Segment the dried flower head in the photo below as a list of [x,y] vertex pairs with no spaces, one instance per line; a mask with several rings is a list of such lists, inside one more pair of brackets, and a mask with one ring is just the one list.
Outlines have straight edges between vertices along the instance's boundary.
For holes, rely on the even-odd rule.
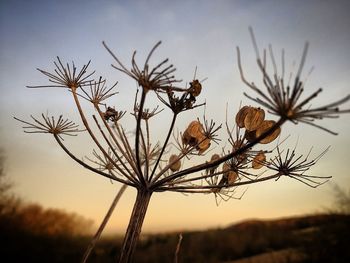
[[116,94],[118,94],[118,92],[112,92],[115,87],[118,83],[117,81],[112,87],[108,88],[106,84],[106,80],[101,77],[100,77],[98,81],[92,81],[87,85],[86,85],[80,89],[84,93],[82,94],[77,94],[80,96],[88,101],[89,101],[95,105],[101,104],[101,102],[107,99]]
[[114,123],[118,122],[125,114],[127,112],[123,111],[118,111],[111,107],[107,107],[106,111],[103,114],[104,119],[107,121],[112,121]]
[[297,156],[294,148],[293,150],[287,149],[283,157],[283,152],[280,151],[279,147],[277,147],[277,151],[278,155],[268,161],[263,162],[266,167],[277,172],[282,176],[287,176],[303,183],[311,187],[315,188],[323,184],[329,180],[332,176],[315,176],[307,175],[306,173],[312,166],[316,164],[319,159],[329,150],[329,147],[317,156],[310,161],[309,158],[312,148],[309,152],[305,157],[302,155]]
[[29,88],[38,88],[53,87],[57,87],[68,88],[72,90],[76,90],[77,88],[82,86],[89,85],[93,80],[88,78],[96,72],[94,71],[90,73],[87,73],[87,69],[90,63],[90,61],[80,69],[79,73],[73,61],[70,67],[68,62],[65,67],[61,61],[59,57],[57,57],[57,62],[54,61],[55,68],[53,73],[48,72],[38,68],[36,69],[48,77],[49,77],[49,81],[54,84],[45,85],[37,86],[26,86]]
[[[163,111],[165,109],[160,109],[159,111],[159,107],[158,105],[153,109],[144,108],[141,113],[141,119],[146,120],[147,120],[153,117]],[[135,102],[134,108],[134,112],[131,114],[134,115],[136,118],[138,115],[140,110],[140,106]]]
[[118,164],[118,159],[115,157],[112,158],[112,162],[110,159],[111,156],[113,156],[111,149],[109,149],[108,152],[107,151],[109,157],[106,157],[108,156],[98,154],[94,149],[93,154],[95,158],[96,159],[93,159],[86,157],[86,159],[93,163],[97,165],[99,170],[103,171],[107,171],[109,174],[114,175],[114,173],[118,173],[117,172],[115,165]]
[[172,88],[168,90],[167,89],[166,95],[167,93],[167,100],[162,97],[161,95],[162,93],[157,92],[157,95],[161,102],[163,103],[169,108],[173,111],[173,113],[177,114],[181,112],[189,110],[205,105],[205,103],[203,103],[195,105],[196,100],[195,97],[190,94],[188,89],[187,91],[181,92],[180,96],[176,95]]
[[157,91],[161,91],[165,92],[170,89],[174,89],[184,91],[184,89],[176,88],[172,84],[180,82],[180,80],[176,80],[174,75],[170,75],[176,70],[172,64],[166,66],[168,59],[162,61],[152,69],[149,68],[149,61],[153,53],[156,49],[161,43],[160,40],[151,50],[147,57],[142,69],[140,69],[135,60],[136,52],[135,50],[133,54],[131,62],[132,66],[130,70],[126,68],[112,51],[108,47],[104,41],[103,44],[107,50],[117,62],[117,65],[111,65],[116,69],[124,73],[134,79],[145,91],[152,90]]
[[288,83],[285,87],[284,74],[284,51],[282,51],[282,74],[278,75],[276,63],[271,45],[269,47],[269,51],[273,67],[273,74],[270,76],[267,71],[266,66],[266,55],[265,51],[263,59],[260,58],[259,52],[252,29],[250,27],[251,36],[256,53],[258,66],[262,73],[264,86],[266,87],[266,92],[259,88],[253,83],[246,80],[244,76],[242,68],[239,48],[237,46],[238,63],[242,81],[255,92],[258,94],[258,97],[253,97],[244,93],[249,98],[267,108],[271,113],[281,117],[294,123],[302,122],[314,126],[331,133],[337,134],[315,123],[315,120],[326,118],[336,118],[342,113],[349,113],[350,109],[340,110],[339,106],[350,100],[350,95],[332,103],[320,107],[312,108],[310,102],[322,92],[321,88],[302,100],[302,95],[304,91],[304,83],[300,80],[308,49],[308,43],[306,43],[303,52],[297,73],[292,88]]
[[49,117],[42,114],[42,121],[40,121],[36,118],[31,115],[30,117],[31,117],[34,122],[32,123],[14,117],[14,119],[27,125],[29,126],[23,126],[24,132],[29,133],[48,133],[59,136],[62,140],[61,135],[76,136],[78,132],[82,132],[83,130],[78,129],[78,125],[73,122],[68,120],[69,119],[63,119],[62,115],[59,116],[58,120],[55,120],[54,116]]

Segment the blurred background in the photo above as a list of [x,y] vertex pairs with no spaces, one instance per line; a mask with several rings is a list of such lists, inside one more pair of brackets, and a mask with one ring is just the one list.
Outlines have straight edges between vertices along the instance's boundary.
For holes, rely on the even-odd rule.
[[[310,94],[321,86],[324,90],[313,106],[321,105],[349,94],[350,58],[350,19],[348,15],[350,8],[348,1],[298,1],[156,1],[79,1],[7,1],[0,1],[0,138],[3,200],[18,217],[18,224],[25,226],[18,238],[29,232],[38,234],[45,224],[51,226],[56,222],[57,226],[43,230],[45,235],[79,236],[93,233],[120,187],[120,185],[82,169],[61,150],[50,136],[25,134],[13,117],[28,119],[30,115],[38,116],[42,113],[59,114],[79,122],[71,97],[66,89],[27,89],[26,85],[41,85],[48,82],[35,68],[53,70],[53,60],[58,56],[68,62],[73,61],[79,67],[91,60],[91,69],[106,78],[109,85],[118,80],[118,95],[109,102],[119,110],[132,110],[136,84],[109,65],[114,61],[102,45],[103,40],[128,66],[133,50],[138,50],[137,57],[141,63],[156,41],[163,40],[153,59],[154,63],[168,56],[177,69],[176,76],[185,83],[191,81],[197,66],[197,79],[209,78],[203,83],[203,91],[198,101],[207,102],[206,115],[220,123],[224,123],[226,109],[232,125],[240,104],[252,104],[242,93],[248,91],[239,78],[235,47],[240,46],[245,74],[250,81],[258,82],[261,78],[255,62],[255,55],[247,27],[253,27],[260,49],[265,48],[271,43],[278,58],[282,47],[286,52],[287,72],[292,71],[294,61],[298,64],[305,41],[309,41],[310,47],[305,67],[305,73],[315,65],[315,69],[307,81],[305,94]],[[350,128],[347,115],[339,119],[321,121],[323,125],[340,134],[335,136],[307,126],[286,124],[282,132],[284,137],[290,136],[284,146],[293,146],[297,143],[299,152],[306,155],[313,146],[311,155],[316,156],[330,145],[330,150],[309,173],[320,176],[333,176],[331,183],[314,189],[287,178],[250,186],[242,199],[222,202],[217,206],[213,195],[185,195],[173,193],[154,194],[144,223],[143,234],[195,231],[207,229],[225,229],[235,223],[253,219],[269,220],[322,213],[338,206],[334,204],[334,194],[350,188],[348,163]],[[134,189],[127,189],[104,233],[105,238],[123,235],[128,222],[135,196]],[[91,156],[93,148],[86,139],[67,138],[66,142],[79,157]],[[168,113],[165,109],[153,123],[153,138],[162,139],[167,126],[159,127],[158,123],[168,123]],[[191,119],[203,116],[203,109],[199,108],[182,116],[177,126],[181,131]],[[79,242],[74,245],[79,256],[84,246]],[[172,237],[170,247],[175,247],[178,238],[175,233]],[[306,225],[321,221],[312,218]],[[334,190],[335,184],[342,187],[338,192]],[[124,125],[131,130],[133,122]],[[112,254],[118,250],[113,246]],[[224,257],[222,261],[234,258]]]

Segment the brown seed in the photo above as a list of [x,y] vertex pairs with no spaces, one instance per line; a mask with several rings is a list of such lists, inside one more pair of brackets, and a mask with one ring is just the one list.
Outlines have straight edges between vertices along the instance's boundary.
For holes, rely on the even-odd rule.
[[[276,122],[272,120],[265,120],[256,131],[256,137],[259,137],[270,129],[276,124]],[[259,142],[262,144],[267,144],[275,140],[279,135],[281,131],[281,129],[279,126],[274,132]]]
[[198,121],[192,121],[186,129],[182,137],[182,140],[184,144],[187,144],[193,146],[197,144],[198,142],[198,138],[203,136],[203,128],[200,122]]
[[220,159],[220,155],[218,154],[213,154],[211,158],[210,162],[213,162],[219,159]]
[[202,87],[201,83],[197,80],[192,80],[194,81],[190,82],[190,90],[189,90],[191,95],[195,97],[196,97],[201,93]]
[[245,128],[249,131],[253,131],[258,129],[258,128],[264,120],[265,116],[265,114],[264,110],[260,108],[250,107],[248,111],[247,109],[247,113],[244,119],[244,124]]
[[175,155],[171,155],[169,159],[170,170],[173,172],[174,172],[178,171],[181,167],[181,162],[182,161],[178,160],[178,156],[174,154]]
[[247,115],[249,110],[252,107],[248,106],[245,106],[241,108],[236,115],[236,123],[238,127],[242,128],[246,127],[243,125],[245,125],[244,121],[246,116]]
[[223,174],[223,176],[227,177],[226,176],[227,174],[230,169],[230,165],[228,163],[224,163],[222,168]]
[[263,167],[264,166],[263,163],[264,162],[266,161],[266,157],[264,153],[265,152],[260,151],[254,158],[252,162],[252,168],[255,169],[259,169]]
[[238,176],[237,172],[233,171],[228,163],[224,163],[223,166],[223,178],[224,176],[227,180],[227,183],[230,184],[232,184],[237,180]]
[[209,139],[204,136],[199,138],[198,139],[199,145],[198,143],[197,149],[199,152],[199,154],[201,154],[205,152],[210,146],[211,145],[210,143],[210,139]]
[[186,130],[190,136],[196,138],[202,135],[203,133],[203,129],[202,124],[198,121],[192,121],[189,125],[187,129]]
[[228,184],[230,185],[232,184],[237,180],[238,176],[237,172],[233,171],[229,171],[228,176]]
[[187,130],[186,129],[182,136],[182,140],[185,145],[190,144],[191,138],[192,138],[189,134]]

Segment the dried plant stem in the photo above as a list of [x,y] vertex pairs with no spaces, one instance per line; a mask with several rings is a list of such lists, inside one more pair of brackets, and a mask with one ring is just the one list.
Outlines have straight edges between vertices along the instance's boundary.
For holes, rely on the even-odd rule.
[[143,183],[145,186],[146,184],[145,178],[142,175],[142,171],[140,157],[140,152],[139,148],[140,144],[140,139],[141,127],[142,113],[146,97],[147,91],[146,92],[143,88],[142,92],[140,105],[139,112],[137,118],[136,128],[135,147],[136,158],[138,173],[138,177],[141,183]]
[[[100,108],[97,103],[97,105],[94,105],[99,115],[101,120],[103,121],[104,125],[108,131],[113,141],[117,147],[117,149],[121,152],[123,157],[127,160],[128,164],[130,164],[134,172],[136,172],[136,168],[131,158],[128,154],[128,151],[126,146],[124,144],[125,148],[125,151],[122,146],[117,139],[111,128],[108,124],[106,120],[104,119],[103,114]],[[119,137],[122,138],[122,134],[120,132],[119,126],[117,130],[119,133]],[[121,165],[127,170],[127,169],[124,163],[120,161]],[[117,154],[116,156],[118,159],[119,160],[120,159]]]
[[180,250],[181,244],[183,237],[181,233],[179,235],[178,242],[176,247],[174,259],[174,263],[178,263],[178,255]]
[[137,245],[143,223],[147,210],[149,202],[151,198],[152,192],[145,189],[138,189],[136,199],[129,223],[120,252],[119,263],[128,263],[132,262],[132,256]]
[[117,194],[112,203],[108,211],[98,229],[85,252],[83,258],[81,262],[83,263],[87,262],[88,257],[89,259],[90,254],[94,248],[102,233],[112,214],[119,200],[126,189],[127,187],[128,186],[124,184],[120,189]]
[[152,183],[156,181],[159,177],[160,176],[155,177],[153,181],[152,180],[153,176],[155,173],[158,165],[167,146],[172,132],[176,121],[177,115],[178,114],[174,114],[170,126],[168,133],[162,148],[160,153],[155,164],[149,180],[153,182]]

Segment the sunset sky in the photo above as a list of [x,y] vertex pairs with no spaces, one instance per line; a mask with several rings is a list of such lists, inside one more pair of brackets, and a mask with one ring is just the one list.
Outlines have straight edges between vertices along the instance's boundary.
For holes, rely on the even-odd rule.
[[[247,77],[254,82],[260,81],[248,27],[253,27],[260,48],[265,48],[271,43],[278,58],[282,48],[286,49],[286,66],[291,72],[293,61],[299,62],[305,41],[311,42],[305,69],[305,75],[311,67],[316,66],[306,84],[305,94],[309,94],[321,87],[325,89],[312,105],[321,105],[338,99],[350,93],[350,4],[346,1],[277,1],[209,1],[107,1],[71,1],[28,1],[0,1],[0,113],[0,145],[6,157],[6,171],[14,185],[13,191],[27,201],[40,203],[45,207],[63,208],[99,222],[120,187],[120,183],[113,183],[82,168],[67,156],[49,135],[24,134],[20,123],[16,122],[13,116],[28,120],[30,115],[39,116],[42,112],[57,115],[61,113],[80,124],[70,93],[65,89],[28,89],[24,86],[47,84],[47,79],[35,69],[53,70],[53,60],[58,56],[65,61],[74,61],[76,65],[81,66],[91,60],[91,69],[96,70],[96,76],[103,75],[110,84],[118,80],[118,94],[110,103],[120,110],[132,110],[136,86],[134,82],[110,66],[114,61],[102,45],[103,40],[128,66],[134,49],[138,50],[137,57],[142,64],[147,53],[158,40],[163,41],[152,61],[159,61],[167,56],[175,66],[177,78],[184,80],[184,84],[192,79],[197,65],[197,79],[209,78],[203,82],[203,91],[198,100],[207,103],[206,114],[220,123],[224,122],[227,108],[231,126],[240,104],[253,104],[242,93],[251,91],[240,81],[235,51],[236,45],[241,48],[243,66]],[[217,206],[213,195],[185,195],[174,193],[154,194],[144,223],[144,232],[167,231],[225,226],[244,219],[255,218],[271,218],[323,211],[332,204],[332,192],[330,184],[313,189],[288,178],[282,178],[278,181],[252,185],[241,200],[230,200]],[[349,173],[350,139],[349,115],[344,115],[340,119],[320,121],[323,125],[339,133],[337,137],[309,126],[288,124],[282,128],[282,138],[290,136],[284,145],[294,146],[297,142],[297,150],[305,155],[313,145],[312,157],[331,145],[330,150],[309,173],[320,176],[333,175],[332,182],[346,188],[350,187]],[[108,232],[123,232],[128,222],[135,196],[135,190],[128,187],[108,226]],[[79,136],[73,139],[67,138],[66,142],[79,157],[92,156],[92,144],[87,140],[79,140]],[[165,109],[160,115],[160,120],[151,122],[153,138],[163,139],[170,113]],[[183,130],[188,122],[203,115],[202,107],[181,116],[177,128]],[[131,131],[135,128],[132,122],[126,124],[126,128]]]

